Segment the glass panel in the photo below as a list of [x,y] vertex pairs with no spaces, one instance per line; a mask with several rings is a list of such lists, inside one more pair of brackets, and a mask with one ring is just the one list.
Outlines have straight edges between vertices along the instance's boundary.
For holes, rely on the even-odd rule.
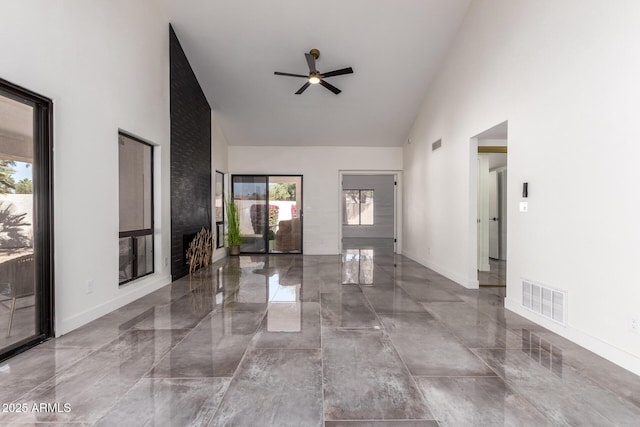
[[34,228],[33,168],[39,166],[33,164],[34,132],[34,106],[14,100],[0,92],[0,326],[0,350],[40,333],[37,323],[35,273]]
[[152,182],[151,171],[152,165],[151,161],[152,147],[121,134],[119,138],[120,145],[119,152],[119,194],[120,232],[148,229],[152,227]]
[[266,252],[265,237],[266,239],[268,214],[267,207],[267,176],[233,176],[232,190],[234,199],[238,205],[240,220],[240,233],[243,238],[243,242],[241,246],[241,252]]
[[216,222],[222,222],[224,219],[223,208],[224,210],[224,174],[220,172],[216,171],[215,192],[215,202],[214,200],[215,208],[215,218]]
[[374,225],[374,190],[343,190],[343,198],[344,202],[343,209],[343,225]]
[[360,225],[374,225],[374,190],[360,190]]
[[132,277],[132,240],[129,236],[125,238],[119,238],[119,282],[121,283],[130,280]]
[[344,206],[343,219],[343,224],[348,225],[360,225],[360,213],[359,209],[360,199],[360,194],[359,190],[344,190],[343,193]]
[[139,277],[149,273],[153,273],[153,239],[151,235],[137,237],[137,276]]
[[302,250],[302,225],[301,221],[302,201],[302,177],[298,176],[269,176],[269,211],[268,226],[269,252],[290,253],[300,253]]

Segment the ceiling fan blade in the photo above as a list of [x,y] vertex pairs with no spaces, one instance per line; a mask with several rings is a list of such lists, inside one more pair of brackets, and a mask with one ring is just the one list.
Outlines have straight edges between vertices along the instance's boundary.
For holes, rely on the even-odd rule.
[[315,60],[314,56],[309,53],[305,53],[305,56],[309,67],[310,73],[315,73],[317,72],[316,67]]
[[320,80],[320,84],[331,91],[335,94],[337,95],[337,94],[341,93],[341,90],[332,85],[328,83],[323,80]]
[[307,82],[294,94],[298,95],[302,94],[310,85],[310,84],[311,83]]
[[324,78],[329,77],[341,75],[353,73],[353,69],[350,67],[346,68],[345,68],[325,73],[324,73],[320,76]]
[[304,75],[287,73],[279,72],[278,73],[277,71],[273,73],[276,75],[289,76],[293,77],[297,77],[308,78],[309,76]]

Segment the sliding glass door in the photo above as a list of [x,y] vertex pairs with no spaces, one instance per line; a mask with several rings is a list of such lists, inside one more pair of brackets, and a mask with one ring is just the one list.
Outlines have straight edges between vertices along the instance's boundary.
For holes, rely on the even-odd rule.
[[233,198],[238,205],[240,216],[240,229],[243,240],[241,247],[241,253],[302,253],[302,176],[266,175],[233,175],[232,180],[232,188]]
[[262,253],[266,252],[267,247],[265,239],[267,215],[266,211],[267,203],[267,176],[233,176],[232,181],[232,187],[233,197],[238,207],[240,219],[240,230],[243,240],[241,247],[241,252],[248,253]]
[[268,187],[269,202],[269,230],[268,234],[269,248],[271,253],[302,253],[302,176],[268,176],[269,188]]
[[52,335],[52,291],[51,198],[51,101],[1,80],[0,82],[0,361]]

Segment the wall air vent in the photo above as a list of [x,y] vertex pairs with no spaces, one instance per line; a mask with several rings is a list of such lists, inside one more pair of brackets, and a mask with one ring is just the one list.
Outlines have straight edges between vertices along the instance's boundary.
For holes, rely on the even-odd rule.
[[438,140],[432,143],[432,151],[436,151],[434,150],[441,148],[442,144],[442,140],[440,139],[438,139]]
[[566,291],[555,289],[540,285],[526,279],[522,279],[522,298],[521,305],[525,308],[565,326],[567,319],[566,314],[567,300],[568,300]]

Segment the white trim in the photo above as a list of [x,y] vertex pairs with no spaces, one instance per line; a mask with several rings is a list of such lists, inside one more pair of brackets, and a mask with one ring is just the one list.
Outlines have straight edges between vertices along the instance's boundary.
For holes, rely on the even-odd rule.
[[478,261],[479,256],[478,249],[478,168],[478,138],[472,137],[469,144],[469,191],[468,232],[468,238],[469,246],[468,259],[469,263],[468,270],[469,277],[475,277],[475,281],[479,282],[478,275],[479,264]]
[[119,308],[171,283],[171,277],[168,275],[153,275],[147,278],[142,278],[138,281],[132,282],[120,288],[121,293],[116,298],[112,299],[66,319],[62,319],[56,327],[56,338],[70,332]]
[[640,374],[640,358],[583,331],[575,328],[569,325],[564,326],[526,309],[517,302],[505,297],[504,304],[505,308],[567,339],[639,376]]

